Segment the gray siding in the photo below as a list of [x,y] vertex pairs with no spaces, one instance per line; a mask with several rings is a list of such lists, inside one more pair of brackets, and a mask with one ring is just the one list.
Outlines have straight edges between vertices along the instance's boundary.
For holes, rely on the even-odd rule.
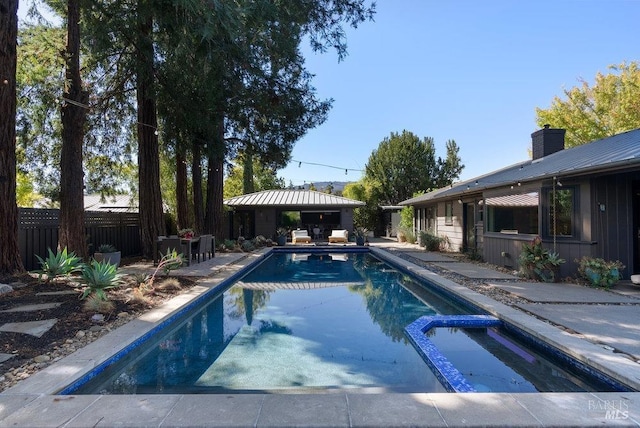
[[640,172],[612,176],[593,178],[592,183],[592,197],[594,202],[591,207],[593,221],[592,225],[593,237],[593,255],[607,260],[620,260],[626,267],[623,271],[623,277],[628,278],[633,272],[634,258],[634,243],[637,238],[633,220],[634,194],[633,184],[634,180],[640,180]]

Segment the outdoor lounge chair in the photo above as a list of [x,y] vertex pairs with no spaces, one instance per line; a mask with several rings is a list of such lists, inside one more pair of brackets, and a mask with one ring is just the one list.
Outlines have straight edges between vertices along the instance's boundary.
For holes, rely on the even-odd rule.
[[311,238],[308,234],[307,230],[293,230],[292,233],[292,244],[301,243],[309,243],[311,242]]
[[331,234],[328,239],[329,243],[347,243],[348,241],[348,231],[346,230],[332,230]]

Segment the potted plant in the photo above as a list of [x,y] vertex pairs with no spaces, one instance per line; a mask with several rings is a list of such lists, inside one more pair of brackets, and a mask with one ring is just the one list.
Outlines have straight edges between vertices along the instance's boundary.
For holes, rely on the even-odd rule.
[[286,245],[287,239],[288,230],[286,228],[282,227],[278,227],[276,230],[276,241],[278,246],[282,246]]
[[606,261],[600,258],[594,258],[585,256],[580,259],[575,259],[579,266],[578,267],[578,272],[579,276],[587,281],[591,286],[602,287],[608,289],[618,281],[621,277],[621,271],[625,266],[619,261]]
[[356,227],[353,232],[356,242],[357,245],[361,246],[365,244],[365,240],[367,232],[368,231],[364,228],[360,227]]
[[193,229],[189,228],[185,228],[178,231],[178,235],[180,238],[187,239],[191,239],[194,237],[194,233]]
[[98,248],[94,254],[94,258],[97,262],[101,262],[105,261],[117,267],[119,266],[121,259],[121,252],[114,246],[110,244],[101,244]]
[[530,244],[523,244],[523,248],[518,260],[521,272],[525,277],[538,280],[545,282],[557,282],[559,278],[559,273],[560,265],[566,262],[560,257],[558,253],[550,251],[542,247],[542,241],[540,237],[536,237]]

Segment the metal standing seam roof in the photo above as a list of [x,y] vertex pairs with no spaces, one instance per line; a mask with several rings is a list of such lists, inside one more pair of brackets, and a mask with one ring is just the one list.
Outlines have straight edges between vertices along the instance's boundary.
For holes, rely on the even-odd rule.
[[445,187],[423,195],[400,202],[399,205],[411,205],[422,202],[459,196],[469,193],[521,183],[531,182],[554,177],[560,179],[564,177],[612,171],[623,168],[640,167],[640,129],[636,129],[582,145],[562,150],[536,160],[527,160],[481,176]]
[[340,208],[347,207],[356,207],[365,206],[364,202],[325,193],[309,190],[297,190],[286,189],[282,190],[268,190],[239,196],[228,199],[223,202],[227,205],[235,207],[240,206],[276,206],[285,207],[296,206],[319,207],[327,208],[328,207]]
[[120,195],[102,196],[99,194],[84,195],[84,207],[85,211],[98,211],[121,212],[138,212],[138,205],[136,200],[130,195]]

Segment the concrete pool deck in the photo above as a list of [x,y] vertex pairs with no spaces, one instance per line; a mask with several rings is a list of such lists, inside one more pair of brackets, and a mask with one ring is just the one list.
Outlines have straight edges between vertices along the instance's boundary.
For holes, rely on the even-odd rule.
[[[518,394],[496,393],[439,394],[429,393],[402,394],[368,390],[364,393],[344,391],[322,394],[252,394],[111,396],[91,395],[60,396],[53,394],[72,379],[88,371],[116,350],[122,348],[180,307],[258,258],[263,251],[248,256],[220,254],[214,259],[175,272],[197,276],[210,276],[191,291],[174,299],[161,307],[118,329],[0,394],[0,426],[27,426],[31,427],[142,426],[182,427],[201,426],[569,426],[640,426],[640,393],[528,393]],[[517,289],[530,302],[525,309],[537,317],[484,296],[398,256],[420,254],[415,246],[382,240],[371,243],[372,251],[488,311],[607,373],[624,379],[636,389],[640,389],[640,365],[633,360],[640,355],[640,310],[639,294],[632,288],[611,296],[591,295],[590,291],[599,291],[583,287],[563,289],[556,301],[549,299],[550,289],[517,280],[489,278],[486,282],[501,287]],[[465,264],[459,274],[473,275],[473,264]],[[540,319],[545,318],[557,325],[572,321],[572,326],[562,329]],[[438,266],[446,270],[446,262],[437,256]],[[571,315],[582,309],[582,317]],[[630,300],[619,301],[618,294]],[[568,312],[567,304],[575,309]],[[130,269],[147,269],[143,266]]]

